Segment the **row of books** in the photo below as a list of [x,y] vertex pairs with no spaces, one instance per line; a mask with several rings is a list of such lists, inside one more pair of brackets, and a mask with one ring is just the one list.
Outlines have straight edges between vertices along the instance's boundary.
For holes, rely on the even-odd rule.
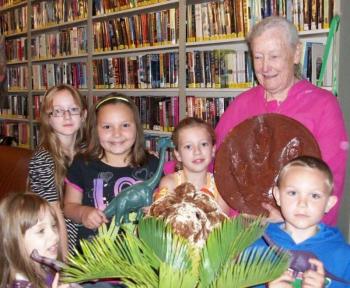
[[1,12],[0,19],[0,33],[5,35],[9,35],[22,32],[26,32],[27,30],[27,19],[28,11],[27,6],[23,6],[15,9],[9,10],[2,13]]
[[87,27],[83,26],[79,27],[76,26],[58,31],[53,31],[37,35],[36,35],[31,39],[32,55],[32,60],[52,58],[65,56],[76,55],[87,53]]
[[108,51],[112,50],[133,48],[149,46],[163,45],[176,44],[178,40],[178,8],[173,8],[168,10],[159,11],[152,13],[135,15],[128,17],[111,19],[95,22],[93,23],[94,39],[94,48],[95,52]]
[[195,51],[187,52],[187,70],[186,68],[187,76],[187,87],[192,88],[244,88],[253,86],[254,82],[254,75],[251,60],[248,51],[240,50],[211,50],[209,51]]
[[1,108],[0,111],[0,115],[4,116],[7,118],[26,119],[28,116],[28,103],[27,99],[28,99],[27,95],[19,94],[11,94],[3,97],[8,97],[9,108]]
[[50,26],[87,18],[87,6],[88,8],[87,0],[52,0],[48,1],[33,2],[32,5],[33,16],[32,19],[32,28],[37,29],[44,28]]
[[132,97],[135,103],[138,108],[140,115],[140,119],[143,125],[144,129],[158,131],[172,132],[177,125],[179,121],[179,113],[178,96],[174,97],[158,96],[141,96],[139,97]]
[[195,117],[200,118],[204,120],[208,123],[212,125],[212,127],[216,127],[217,124],[224,112],[233,99],[232,97],[206,97],[186,96],[186,109],[188,117]]
[[5,42],[5,51],[7,59],[8,63],[9,62],[23,61],[28,59],[27,46],[27,37],[22,37],[18,38],[12,39],[7,39]]
[[87,89],[87,66],[86,62],[82,62],[72,63],[62,62],[60,63],[54,63],[38,64],[32,65],[32,79],[33,77],[32,88],[35,90],[45,90],[52,86],[62,83],[69,84],[77,88],[82,89]]
[[[303,43],[303,50],[301,60],[301,70],[303,77],[311,82],[316,85],[319,78],[320,74],[321,67],[323,63],[323,56],[325,48],[325,44],[316,42],[312,42],[306,41],[308,42]],[[326,86],[329,87],[333,85],[333,78],[332,80],[333,72],[333,61],[331,54],[326,64],[326,68],[324,76],[322,80],[322,86]]]
[[277,0],[279,1],[265,0],[258,1],[252,0],[222,0],[196,4],[189,4],[187,7],[187,42],[214,40],[224,38],[243,37],[247,35],[252,27],[263,18],[274,15],[285,17],[293,23],[294,23],[299,31],[322,29],[328,29],[333,15],[333,0]]
[[4,121],[0,121],[0,135],[3,136],[9,136],[14,137],[15,141],[15,142],[19,147],[28,148],[30,147],[29,132],[29,127],[28,123],[18,122],[11,122],[10,120],[6,120]]
[[93,60],[93,76],[94,88],[98,89],[115,88],[128,89],[140,88],[138,89],[159,88],[174,88],[178,87],[178,53],[174,52],[169,53],[149,54],[138,56],[133,56],[117,57]]
[[25,1],[22,0],[0,0],[0,8],[7,8]]
[[94,0],[93,3],[93,14],[94,16],[103,15],[110,13],[116,12],[133,8],[146,6],[160,2],[164,2],[164,0]]
[[24,65],[17,65],[15,66],[8,66],[6,69],[8,88],[10,90],[23,90],[28,89],[28,66]]

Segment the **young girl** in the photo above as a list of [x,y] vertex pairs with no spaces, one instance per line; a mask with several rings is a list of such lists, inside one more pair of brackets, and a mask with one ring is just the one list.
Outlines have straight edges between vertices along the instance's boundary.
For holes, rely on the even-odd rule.
[[148,153],[144,147],[144,136],[137,108],[131,99],[120,95],[110,94],[99,101],[90,111],[89,116],[87,133],[88,145],[86,153],[80,157],[76,157],[69,169],[66,180],[66,190],[64,211],[66,216],[76,222],[81,224],[79,228],[79,238],[88,238],[96,233],[96,229],[103,223],[108,222],[103,211],[108,204],[122,189],[139,182],[150,178],[157,169],[158,165],[158,158]]
[[[61,208],[63,205],[63,198],[64,180],[68,167],[71,163],[74,156],[81,147],[83,136],[83,123],[86,117],[86,108],[85,101],[76,89],[68,85],[62,84],[49,89],[44,96],[41,107],[40,130],[40,143],[38,148],[34,153],[29,165],[29,179],[31,191],[38,194],[49,202],[56,211],[61,226],[64,227],[64,220]],[[77,229],[74,223],[69,220],[66,220],[69,244],[70,248],[74,247],[77,233]],[[61,235],[61,243],[64,256],[67,254],[67,233],[65,229],[62,229]]]
[[225,213],[229,213],[229,208],[221,197],[216,188],[213,175],[212,173],[208,172],[208,168],[215,154],[215,134],[213,128],[207,123],[201,119],[189,117],[182,120],[175,129],[173,133],[172,138],[175,147],[174,152],[176,158],[182,169],[174,173],[164,176],[161,180],[158,191],[155,193],[154,198],[156,200],[165,195],[170,191],[173,191],[176,187],[185,182],[189,182],[194,185],[197,189],[214,197]]
[[[55,211],[52,206],[46,201],[36,194],[32,193],[23,194],[21,193],[12,193],[0,202],[0,287],[17,287],[21,288],[28,287],[52,287],[56,271],[31,259],[31,255],[34,249],[42,256],[55,260],[60,257],[59,232],[59,227]],[[59,287],[66,287],[65,284]]]

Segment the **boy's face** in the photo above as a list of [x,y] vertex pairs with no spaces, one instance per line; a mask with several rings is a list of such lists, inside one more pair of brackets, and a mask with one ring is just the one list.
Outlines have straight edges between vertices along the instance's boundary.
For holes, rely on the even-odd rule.
[[291,166],[285,173],[280,184],[279,188],[275,187],[274,191],[274,195],[277,203],[281,208],[282,215],[285,220],[285,227],[288,232],[296,235],[300,232],[309,236],[310,237],[317,232],[317,227],[326,212],[327,212],[334,206],[337,200],[336,196],[330,196],[331,191],[326,182],[324,173],[316,169],[298,166]]
[[184,170],[185,168],[192,172],[197,172],[206,171],[209,164],[210,164],[215,153],[215,144],[213,147],[211,136],[205,128],[197,126],[192,127],[185,128],[180,131],[179,138],[178,148],[175,152],[175,155],[178,161],[182,162]]
[[39,255],[52,259],[56,259],[58,255],[59,243],[59,236],[58,231],[57,224],[54,218],[48,209],[46,209],[40,213],[38,222],[33,226],[31,228],[27,229],[24,235],[24,242],[25,248],[29,256],[35,248],[38,251]]

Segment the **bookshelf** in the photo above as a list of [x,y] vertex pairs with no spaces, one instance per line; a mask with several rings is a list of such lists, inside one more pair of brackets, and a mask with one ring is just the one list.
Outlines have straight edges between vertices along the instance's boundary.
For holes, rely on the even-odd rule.
[[[153,127],[162,131],[152,131],[150,125],[145,125],[146,133],[152,135],[169,135],[172,128],[178,120],[186,116],[186,108],[191,102],[196,116],[203,115],[214,109],[218,114],[209,119],[214,126],[228,101],[255,84],[244,36],[253,24],[261,18],[260,11],[268,11],[267,1],[229,0],[208,1],[202,0],[98,1],[89,0],[69,1],[26,1],[4,0],[0,10],[0,19],[1,31],[5,34],[9,52],[8,67],[10,75],[8,91],[16,110],[0,115],[0,125],[19,130],[29,139],[22,146],[33,148],[38,137],[38,106],[46,88],[60,82],[74,84],[87,98],[88,104],[92,105],[96,98],[111,92],[118,92],[142,99],[155,97],[166,102],[160,105],[165,108],[165,128],[161,124]],[[276,8],[274,13],[284,14],[297,22],[309,16],[301,12],[303,0],[285,0],[277,2],[286,4],[285,8]],[[319,29],[299,32],[303,41],[325,43],[328,32],[327,25],[320,25]],[[233,79],[227,71],[241,71]],[[178,116],[167,117],[168,113]],[[143,116],[146,122],[149,116]],[[300,30],[305,28],[300,24]]]
[[[197,53],[202,57],[213,50],[225,50],[246,51],[247,47],[242,33],[232,36],[218,37],[214,34],[208,34],[205,29],[200,28],[203,35],[196,42],[193,35],[189,35],[188,16],[189,6],[193,6],[193,15],[201,4],[207,10],[209,1],[201,0],[187,0],[149,1],[129,2],[81,0],[77,1],[66,1],[66,3],[77,3],[76,10],[79,15],[64,20],[54,24],[52,19],[45,25],[40,22],[32,27],[32,18],[36,15],[49,18],[47,12],[54,3],[63,3],[63,0],[53,1],[28,1],[2,0],[0,4],[0,33],[5,34],[8,45],[11,53],[7,65],[11,75],[23,74],[19,82],[10,83],[8,94],[18,109],[13,113],[1,113],[0,118],[0,124],[3,130],[5,125],[9,133],[24,133],[28,141],[21,146],[34,148],[37,135],[37,113],[33,108],[45,91],[45,85],[39,85],[37,74],[41,67],[59,69],[63,72],[71,65],[75,63],[82,63],[85,74],[83,83],[75,84],[87,99],[90,106],[98,97],[113,91],[136,97],[178,97],[179,119],[185,117],[188,96],[201,99],[197,102],[203,101],[208,98],[214,99],[219,98],[227,99],[235,96],[246,90],[245,85],[234,87],[199,87],[187,85],[187,67],[188,53]],[[157,55],[177,52],[178,66],[177,85],[167,85],[161,88],[127,87],[121,88],[110,86],[108,88],[103,85],[97,87],[94,78],[94,70],[98,61],[113,61],[117,58],[126,58],[135,59],[147,55]],[[126,49],[117,45],[109,49],[97,49],[95,42],[99,29],[104,25],[96,23],[111,23],[120,19],[126,19],[134,21],[140,15],[151,15],[169,17],[170,9],[177,9],[176,20],[176,37],[156,45],[131,45]],[[339,92],[338,98],[342,106],[350,134],[350,99],[347,94],[350,90],[349,63],[350,38],[348,29],[350,16],[350,7],[345,0],[337,1],[328,0],[329,4],[334,2],[334,14],[341,15],[340,29],[337,36],[334,54],[338,56],[337,69]],[[58,38],[63,35],[81,36],[84,41],[80,40],[78,47],[63,55],[53,52],[47,55],[45,50],[42,54],[32,52],[32,45],[38,43],[50,35]],[[339,225],[350,240],[350,192],[345,195]],[[301,31],[300,35],[303,42],[316,42],[325,43],[329,29],[323,29]],[[301,7],[302,0],[287,0],[281,2],[292,3],[286,14]],[[125,3],[119,7],[105,7],[97,12],[95,3]],[[260,8],[255,6],[259,1],[242,0],[233,2],[236,5],[251,4],[251,11]],[[147,134],[156,137],[170,134],[170,132],[146,130]],[[345,191],[350,191],[350,169],[348,169],[346,187]],[[219,6],[228,4],[225,0],[215,2]],[[234,11],[240,7],[233,6],[227,12]],[[209,22],[202,18],[203,23],[210,26]],[[32,82],[27,80],[35,78]],[[70,82],[75,80],[64,80]],[[61,78],[57,77],[56,82]]]

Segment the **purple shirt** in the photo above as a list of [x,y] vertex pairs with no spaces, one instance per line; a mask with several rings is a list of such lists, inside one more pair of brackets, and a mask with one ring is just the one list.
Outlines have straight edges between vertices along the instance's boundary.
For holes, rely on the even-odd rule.
[[276,113],[284,115],[294,119],[302,123],[313,134],[319,145],[322,155],[323,160],[329,165],[333,173],[334,179],[334,189],[333,194],[338,197],[338,202],[335,206],[322,220],[326,223],[332,225],[336,224],[340,201],[342,198],[346,168],[347,151],[349,144],[344,121],[341,109],[336,97],[330,92],[315,86],[306,80],[301,80],[289,90],[287,98],[280,104],[276,101],[266,101],[263,87],[259,85],[239,95],[235,99],[229,106],[221,118],[215,130],[217,138],[217,149],[218,149],[228,132],[234,127],[243,121],[249,118],[266,113]]

